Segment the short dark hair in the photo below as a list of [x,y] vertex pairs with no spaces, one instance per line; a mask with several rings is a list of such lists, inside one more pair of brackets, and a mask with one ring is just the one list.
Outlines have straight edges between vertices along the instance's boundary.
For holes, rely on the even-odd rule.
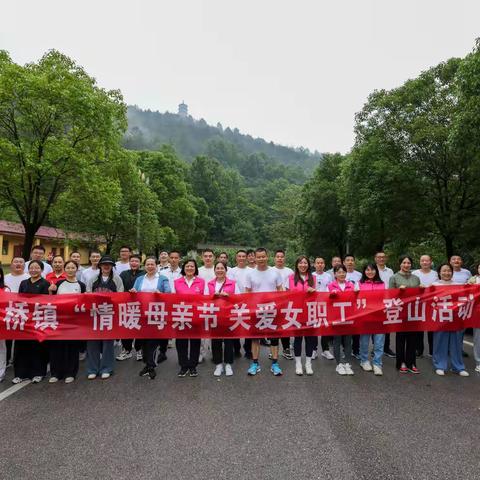
[[406,259],[408,259],[413,266],[413,261],[412,257],[407,254],[404,254],[399,257],[399,265]]
[[147,260],[154,260],[155,264],[157,264],[157,258],[155,256],[151,255],[145,258],[144,265],[146,264]]
[[52,263],[55,258],[60,258],[64,261],[65,261],[62,255],[54,255],[52,259]]
[[264,253],[268,254],[268,253],[267,249],[263,247],[261,247],[257,248],[254,252],[255,254],[264,252]]
[[215,255],[214,251],[212,249],[208,248],[207,248],[203,250],[202,255],[209,252],[213,254],[214,255]]
[[192,262],[195,266],[195,276],[198,276],[199,271],[198,270],[198,265],[195,259],[191,258],[188,258],[183,264],[181,270],[181,275],[184,276],[185,276],[185,267],[188,263]]
[[45,270],[44,269],[44,265],[43,262],[36,260],[31,260],[29,264],[29,268],[32,264],[36,264],[40,266],[41,271]]
[[121,247],[120,245],[119,251],[121,251],[123,249],[128,249],[129,252],[133,251],[132,250],[130,246],[126,245],[122,245]]
[[181,258],[181,252],[178,250],[174,249],[170,251],[169,254],[170,255],[173,253],[177,253]]
[[333,272],[335,273],[339,270],[341,269],[342,270],[346,272],[347,271],[345,265],[343,264],[339,264],[341,265],[338,265],[333,268]]
[[279,253],[283,253],[281,254],[285,255],[285,251],[282,249],[278,249],[275,251],[275,255]]
[[142,260],[141,256],[138,254],[133,254],[130,256],[130,260],[135,258],[139,260],[141,262]]
[[69,256],[70,258],[73,254],[77,254],[81,255],[79,251],[75,250],[71,252]]
[[46,251],[44,246],[41,244],[36,245],[32,246],[32,247],[31,251],[36,250],[42,250],[44,252]]
[[445,263],[440,264],[437,270],[437,273],[440,278],[440,272],[442,268],[442,267],[447,266],[449,267],[453,276],[453,267],[447,262],[443,262]]
[[248,252],[247,251],[243,249],[238,249],[240,250],[237,250],[235,255],[238,255],[240,253],[246,253],[244,254],[248,255]]
[[218,256],[222,255],[226,255],[228,259],[229,257],[229,256],[227,252],[223,251],[221,252],[220,252]]
[[349,253],[345,254],[342,261],[344,262],[346,258],[351,257],[355,260],[355,256],[353,254]]
[[217,260],[214,265],[214,270],[215,270],[218,264],[222,264],[225,268],[226,271],[228,271],[228,267],[229,268],[225,262],[218,260]]
[[246,252],[247,256],[251,254],[255,254],[255,250],[251,249],[248,249]]
[[69,260],[65,262],[64,268],[65,268],[70,264],[76,265],[75,266],[78,271],[79,264],[78,266],[78,263],[72,260]]

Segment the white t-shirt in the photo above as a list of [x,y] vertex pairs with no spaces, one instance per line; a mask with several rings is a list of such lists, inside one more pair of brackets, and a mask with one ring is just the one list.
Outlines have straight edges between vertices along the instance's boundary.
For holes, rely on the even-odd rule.
[[153,278],[148,278],[147,275],[144,275],[141,290],[141,292],[156,292],[158,284],[158,281],[159,275],[157,272]]
[[328,284],[331,283],[332,279],[329,273],[325,272],[324,271],[321,275],[315,272],[312,274],[315,279],[315,285],[316,291],[321,292],[328,292]]
[[5,276],[4,282],[6,286],[10,289],[10,292],[14,293],[18,293],[19,287],[21,282],[31,277],[26,273],[25,273],[18,275],[14,275],[10,273]]
[[388,267],[386,267],[382,270],[377,264],[377,269],[378,267],[380,277],[384,284],[387,286],[389,285],[389,280],[394,274],[393,270]]
[[417,276],[420,280],[421,285],[428,287],[434,284],[438,281],[439,278],[437,272],[434,270],[430,270],[430,272],[426,273],[424,273],[421,269],[417,269],[412,272],[412,274]]
[[454,271],[452,279],[452,281],[457,283],[458,284],[466,284],[471,277],[472,276],[470,271],[466,269],[462,268],[459,272]]
[[162,275],[166,277],[169,281],[170,287],[171,292],[174,292],[174,281],[179,278],[181,277],[181,269],[182,268],[178,267],[174,270],[172,270],[170,266],[167,270],[162,270]]
[[203,279],[204,279],[206,283],[207,283],[214,279],[215,278],[214,267],[206,268],[208,267],[202,266],[200,267],[199,268],[199,272],[198,276]]
[[77,282],[71,282],[67,280],[65,280],[59,285],[57,290],[57,294],[64,294],[81,293],[81,287],[79,283]]
[[128,262],[124,263],[120,261],[117,261],[115,265],[115,272],[118,276],[119,275],[124,271],[130,270],[130,263]]
[[243,268],[237,266],[227,270],[227,277],[230,279],[235,281],[239,289],[240,293],[245,293],[245,288],[246,278],[249,271],[254,270],[247,267]]
[[282,284],[285,289],[288,289],[289,285],[289,277],[294,273],[292,269],[288,267],[279,268],[275,266],[271,267],[277,271],[280,275],[282,279]]
[[[215,293],[219,293],[221,288],[224,283],[225,282],[220,282],[216,281],[215,284]],[[237,294],[242,293],[239,288],[237,283],[235,283],[235,289],[234,293]],[[209,291],[208,284],[205,284],[205,289],[204,293],[205,295],[209,295]]]
[[275,268],[271,267],[267,267],[267,270],[250,269],[247,275],[245,284],[245,288],[251,289],[252,292],[269,292],[276,291],[278,286],[279,287],[283,285],[283,281],[281,276]]
[[93,279],[98,277],[99,273],[99,268],[93,269],[92,267],[88,267],[82,271],[81,277],[80,281],[81,281],[86,285]]
[[353,284],[358,284],[360,281],[362,277],[362,274],[358,271],[354,270],[354,271],[346,273],[346,280],[355,283]]
[[[45,278],[46,276],[47,275],[53,271],[52,267],[47,262],[43,261],[42,261],[44,268],[42,272],[41,276]],[[28,274],[28,268],[31,261],[27,261],[25,264],[24,270],[25,271],[23,272]]]

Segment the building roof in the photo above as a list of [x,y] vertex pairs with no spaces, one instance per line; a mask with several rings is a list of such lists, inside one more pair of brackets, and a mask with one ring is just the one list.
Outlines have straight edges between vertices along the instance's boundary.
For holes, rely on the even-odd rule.
[[[69,239],[83,240],[84,241],[93,240],[103,242],[106,240],[102,237],[82,233],[72,232],[67,233],[61,229],[59,229],[52,227],[41,226],[38,230],[35,236],[37,238],[59,240],[63,241]],[[21,236],[25,236],[25,230],[22,224],[4,220],[0,220],[0,234],[5,235],[5,234]]]

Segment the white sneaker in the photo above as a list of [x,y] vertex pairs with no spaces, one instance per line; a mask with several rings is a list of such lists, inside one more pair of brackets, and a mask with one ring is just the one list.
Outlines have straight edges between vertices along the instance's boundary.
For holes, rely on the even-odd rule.
[[101,379],[106,379],[110,378],[111,374],[112,373],[105,372],[101,374]]
[[365,361],[367,362],[362,362],[360,365],[363,370],[367,372],[371,372],[373,369],[371,364],[369,363],[371,362]]
[[90,380],[96,379],[97,375],[94,373],[90,373],[92,374],[88,374],[87,379]]
[[463,371],[459,371],[458,374],[460,376],[464,377],[468,377],[469,375],[469,373],[465,370],[461,370]]
[[23,379],[19,377],[16,377],[12,379],[12,383],[14,384],[18,384],[22,382],[23,380]]
[[198,363],[202,363],[204,359],[203,355],[201,354],[199,354]]
[[336,368],[336,372],[340,375],[347,375],[347,373],[344,364],[340,363],[339,363]]
[[217,377],[221,376],[224,370],[223,365],[224,364],[217,364],[214,372],[213,375]]
[[42,381],[43,377],[41,376],[34,376],[32,379],[32,383],[40,383]]
[[50,376],[49,383],[54,383],[58,382],[58,378],[54,376],[52,376],[51,378]]
[[66,377],[65,379],[65,383],[68,384],[74,382],[75,378],[73,377]]
[[232,376],[233,374],[233,370],[231,364],[226,364],[225,367],[225,375],[228,376]]
[[435,373],[440,376],[444,376],[445,375],[445,371],[441,369],[437,369],[436,368]]
[[373,371],[374,375],[381,376],[383,375],[383,371],[381,367],[377,365],[373,365]]
[[305,371],[306,375],[310,376],[313,375],[313,371],[311,361],[312,360],[307,358],[306,360],[305,367]]
[[344,369],[345,367],[346,374],[349,375],[354,375],[354,371],[352,369],[350,364],[348,363],[346,363]]
[[296,375],[302,376],[303,374],[303,368],[301,364],[296,364],[296,366],[295,371]]
[[86,352],[82,352],[80,353],[79,354],[79,361],[84,361],[86,358],[87,354]]
[[314,360],[318,358],[318,352],[317,350],[313,350],[313,351],[311,359]]
[[121,347],[122,345],[121,340],[115,340],[114,343],[114,347]]
[[476,366],[475,371],[475,372],[480,373],[480,364]]
[[131,352],[128,352],[124,350],[116,357],[117,362],[118,361],[123,361],[132,358],[132,356],[133,356]]
[[321,353],[321,356],[327,359],[328,360],[332,360],[335,358],[329,350],[326,350]]
[[136,353],[136,360],[138,361],[142,361],[143,359],[143,355],[141,350],[138,350]]

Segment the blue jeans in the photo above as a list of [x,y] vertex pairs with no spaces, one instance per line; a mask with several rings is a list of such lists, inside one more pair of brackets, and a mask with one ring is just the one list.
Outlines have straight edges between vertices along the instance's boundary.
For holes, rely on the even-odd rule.
[[[384,351],[385,334],[373,334],[374,353],[373,364],[382,367],[382,358]],[[368,361],[369,345],[370,337],[373,335],[367,334],[363,335],[360,335],[360,360],[362,364]]]
[[87,343],[87,374],[93,374],[100,375],[104,373],[113,373],[113,369],[115,360],[114,353],[114,340],[89,340]]
[[435,369],[448,370],[448,361],[450,358],[451,367],[454,372],[465,370],[462,352],[463,348],[463,339],[464,333],[463,330],[454,332],[446,331],[433,332],[433,364]]

